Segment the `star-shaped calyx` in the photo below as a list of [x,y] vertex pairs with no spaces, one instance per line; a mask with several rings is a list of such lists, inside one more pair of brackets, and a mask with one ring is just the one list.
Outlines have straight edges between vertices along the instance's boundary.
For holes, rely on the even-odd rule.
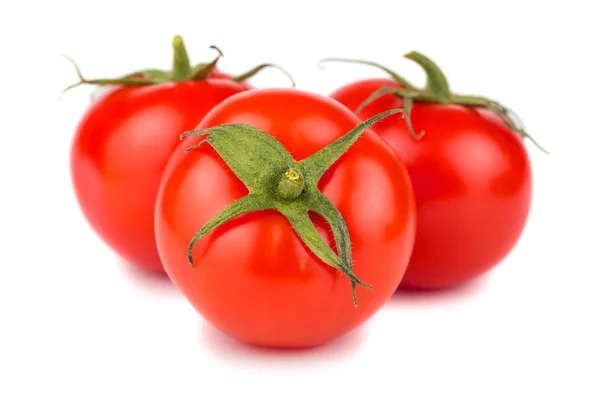
[[[126,86],[138,86],[151,85],[174,82],[191,81],[197,81],[207,79],[216,68],[219,60],[223,55],[222,51],[214,45],[209,48],[216,50],[218,54],[213,60],[207,63],[201,63],[193,66],[190,62],[188,54],[184,43],[182,37],[177,35],[172,40],[173,55],[172,66],[172,70],[148,69],[136,71],[120,77],[112,78],[88,79],[85,78],[76,62],[70,57],[66,55],[63,56],[71,62],[80,81],[69,86],[63,90],[63,93],[80,85],[87,84],[101,86],[117,85]],[[271,63],[263,63],[239,75],[230,77],[231,81],[241,82],[253,76],[262,70],[269,67],[278,69],[289,79],[293,86],[295,86],[295,82],[289,73],[279,66]]]
[[[232,203],[204,225],[194,236],[188,245],[188,257],[191,267],[195,265],[192,254],[195,244],[211,231],[232,219],[249,212],[268,210],[275,210],[286,217],[301,240],[320,260],[343,273],[351,281],[353,300],[356,306],[356,285],[371,288],[356,276],[352,267],[352,249],[348,229],[343,217],[336,207],[316,186],[323,175],[354,143],[367,129],[380,120],[392,114],[402,112],[402,109],[394,109],[375,116],[361,123],[349,132],[304,160],[296,161],[279,141],[265,132],[245,124],[225,124],[206,129],[186,132],[180,137],[195,136],[205,136],[200,142],[188,148],[188,152],[204,144],[210,144],[247,188],[249,192],[246,196]],[[309,216],[309,212],[313,212],[323,217],[332,229],[338,255],[319,234]]]
[[385,87],[373,92],[354,112],[359,113],[363,108],[382,96],[388,94],[394,94],[403,99],[405,112],[403,116],[410,134],[418,140],[422,137],[425,131],[417,133],[414,131],[410,116],[413,103],[418,102],[440,104],[451,104],[474,108],[487,108],[499,117],[507,127],[524,139],[526,138],[533,142],[542,152],[547,152],[511,116],[511,111],[497,101],[480,96],[452,94],[447,80],[443,72],[431,59],[415,50],[404,55],[404,57],[415,62],[422,67],[427,77],[426,87],[422,89],[417,88],[406,79],[390,69],[377,63],[363,60],[342,58],[329,58],[321,60],[320,64],[327,62],[343,62],[363,64],[376,67],[385,72],[402,87],[401,88]]

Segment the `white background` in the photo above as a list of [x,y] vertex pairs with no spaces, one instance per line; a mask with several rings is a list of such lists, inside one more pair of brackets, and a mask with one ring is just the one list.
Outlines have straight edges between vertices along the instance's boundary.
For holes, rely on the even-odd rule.
[[[600,161],[598,23],[593,1],[546,2],[506,1],[280,1],[152,2],[54,0],[50,1],[3,1],[0,6],[0,125],[0,394],[217,394],[234,393],[289,394],[321,393],[420,394],[600,394],[598,305],[600,193],[597,188]],[[338,56],[371,59],[388,65],[421,84],[424,79],[419,69],[401,56],[413,48],[433,58],[444,68],[455,91],[492,97],[512,107],[551,155],[544,155],[527,143],[534,168],[534,202],[527,228],[512,254],[483,280],[458,291],[422,295],[398,294],[364,327],[325,347],[301,352],[267,351],[239,344],[209,327],[168,282],[139,272],[122,263],[94,234],[81,214],[72,193],[68,169],[68,151],[75,125],[87,106],[91,87],[81,87],[58,100],[60,90],[77,79],[73,69],[59,54],[72,54],[88,77],[116,76],[136,69],[170,66],[170,40],[175,33],[184,36],[193,61],[200,62],[214,55],[207,47],[215,43],[226,53],[220,67],[235,74],[267,60],[282,65],[294,75],[300,88],[325,94],[357,78],[384,75],[363,66],[332,64],[320,71],[315,65],[321,57]],[[252,80],[258,86],[288,86],[285,79],[273,69]]]

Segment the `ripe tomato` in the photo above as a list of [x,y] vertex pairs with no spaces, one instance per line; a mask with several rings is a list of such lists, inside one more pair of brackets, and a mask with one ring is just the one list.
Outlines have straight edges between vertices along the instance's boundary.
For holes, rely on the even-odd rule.
[[154,270],[163,270],[154,240],[153,213],[161,175],[169,157],[179,142],[179,135],[184,131],[194,127],[205,114],[225,98],[243,91],[243,87],[231,81],[210,80],[162,84],[139,87],[122,87],[107,93],[94,102],[78,125],[71,150],[71,169],[75,191],[80,205],[88,221],[103,240],[125,259],[142,267]]
[[[204,69],[191,67],[181,37],[173,39],[174,55],[174,68],[171,73],[157,70],[134,73],[127,77],[111,80],[84,80],[77,68],[82,83],[90,83],[110,88],[96,98],[79,123],[73,141],[71,155],[71,169],[74,188],[80,205],[88,221],[102,239],[119,254],[127,260],[144,268],[159,271],[163,270],[155,243],[153,213],[161,175],[169,157],[179,142],[180,134],[196,125],[209,110],[226,98],[251,88],[247,83],[227,79],[229,75],[215,69],[217,58]],[[141,86],[138,81],[147,79],[156,81]],[[263,65],[247,74],[258,71]],[[194,69],[202,72],[194,75]]]
[[[173,155],[164,173],[156,207],[156,235],[159,252],[168,275],[200,314],[215,327],[236,338],[259,345],[289,347],[313,346],[326,342],[351,330],[374,314],[392,295],[402,278],[412,249],[416,226],[414,196],[408,174],[399,158],[374,132],[368,130],[321,178],[318,187],[340,212],[348,226],[356,275],[373,289],[357,288],[358,308],[353,307],[350,281],[338,271],[320,261],[304,244],[281,213],[271,210],[248,213],[229,221],[200,240],[193,251],[193,258],[199,263],[192,269],[188,263],[187,250],[191,238],[204,224],[233,202],[248,194],[248,189],[212,147],[206,144],[186,153],[184,149],[198,142],[200,138],[185,139]],[[348,132],[360,123],[358,118],[334,100],[314,94],[290,89],[251,90],[231,97],[217,106],[203,119],[198,128],[207,128],[224,124],[249,124],[273,136],[299,161],[308,157]],[[324,240],[334,249],[335,244],[328,224],[315,214],[312,218]]]
[[[409,171],[414,188],[418,210],[418,221],[416,242],[409,266],[401,284],[405,288],[433,289],[456,286],[478,277],[496,265],[509,253],[520,237],[529,213],[532,194],[532,176],[530,162],[522,140],[500,117],[487,108],[457,104],[440,103],[434,98],[430,100],[415,100],[409,115],[415,132],[425,132],[420,139],[412,138],[404,116],[393,115],[372,127],[401,157]],[[332,93],[332,97],[354,112],[375,92],[383,88],[406,89],[399,81],[384,78],[362,80],[347,85]],[[401,95],[385,94],[362,108],[358,115],[362,120],[389,109],[405,107],[405,100]]]

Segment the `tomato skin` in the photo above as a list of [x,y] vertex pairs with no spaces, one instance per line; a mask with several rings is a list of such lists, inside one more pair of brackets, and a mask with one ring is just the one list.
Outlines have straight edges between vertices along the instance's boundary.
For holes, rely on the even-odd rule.
[[[285,217],[276,211],[255,212],[241,216],[218,228],[201,240],[194,249],[195,268],[191,268],[187,261],[187,247],[194,233],[225,207],[249,192],[208,144],[184,154],[184,149],[198,142],[199,138],[185,139],[173,155],[165,171],[156,207],[156,232],[159,251],[168,275],[200,314],[218,329],[242,341],[264,346],[302,347],[319,345],[346,333],[371,317],[392,295],[404,274],[414,240],[416,227],[414,195],[408,174],[398,157],[373,131],[367,131],[326,173],[318,185],[324,194],[335,204],[347,223],[353,247],[354,270],[360,279],[373,286],[371,290],[357,287],[358,308],[353,307],[350,281],[339,272],[320,261],[302,243]],[[345,134],[360,123],[359,119],[338,103],[326,97],[291,89],[264,89],[245,92],[225,100],[205,117],[198,128],[209,127],[225,123],[247,123],[275,136],[297,160],[303,159]],[[315,215],[315,223],[332,248],[335,244],[326,223]]]
[[[234,77],[234,76],[228,73],[223,72],[217,69],[215,69],[209,74],[209,78],[212,79],[224,79],[228,80]],[[236,82],[241,85],[247,89],[252,89],[253,87],[251,84],[246,81],[242,81],[240,82]]]
[[158,271],[163,270],[157,250],[154,235],[154,207],[161,176],[169,157],[180,141],[180,134],[195,127],[205,114],[221,101],[246,89],[240,84],[220,79],[202,80],[134,87],[116,87],[101,95],[90,107],[79,123],[72,145],[71,156],[71,173],[77,199],[87,220],[100,237],[123,258],[143,268]]
[[[400,116],[392,116],[375,125],[373,129],[401,156],[409,171],[415,192],[418,211],[417,237],[411,261],[401,284],[403,288],[435,289],[457,286],[474,279],[496,266],[515,246],[524,228],[530,208],[532,195],[532,178],[530,162],[521,138],[502,123],[499,118],[486,109],[470,109],[454,105],[414,103],[411,118],[415,132],[426,132],[419,142],[410,136],[404,119]],[[396,82],[386,79],[370,79],[349,84],[332,93],[332,97],[353,111],[371,94],[382,87],[400,87]],[[388,109],[403,107],[403,99],[387,94],[365,107],[358,115],[363,120]]]

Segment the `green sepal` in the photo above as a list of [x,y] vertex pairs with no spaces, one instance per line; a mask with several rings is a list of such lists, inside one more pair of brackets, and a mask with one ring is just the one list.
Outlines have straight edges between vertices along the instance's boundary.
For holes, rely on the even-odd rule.
[[359,137],[375,123],[393,114],[400,113],[404,111],[403,109],[394,109],[378,114],[363,122],[346,134],[300,162],[300,164],[306,178],[312,181],[316,184],[327,170],[354,144]]
[[[280,142],[270,135],[247,124],[225,124],[206,129],[190,131],[182,134],[181,138],[192,136],[202,137],[201,141],[187,148],[186,153],[194,150],[205,144],[209,144],[220,156],[242,183],[248,188],[249,194],[226,207],[217,215],[202,227],[193,237],[188,246],[188,257],[190,265],[194,266],[192,251],[197,242],[210,232],[226,222],[243,214],[256,211],[274,210],[285,216],[308,249],[323,262],[343,273],[351,282],[353,300],[356,307],[356,285],[371,288],[355,275],[352,266],[352,254],[350,237],[347,226],[341,214],[334,205],[316,186],[323,175],[356,141],[373,124],[390,115],[404,111],[399,108],[379,114],[357,126],[348,133],[304,160],[296,161]],[[309,216],[310,211],[324,218],[331,228],[338,254],[321,238]],[[282,180],[294,181],[281,190]],[[298,188],[294,194],[294,187]]]
[[402,115],[407,125],[408,130],[412,137],[418,140],[422,138],[424,134],[424,130],[417,134],[414,130],[411,119],[411,113],[413,102],[415,98],[420,98],[421,101],[428,101],[420,91],[410,91],[405,89],[401,89],[388,87],[383,87],[373,93],[365,101],[364,100],[354,112],[358,114],[368,105],[380,97],[389,94],[394,94],[403,97],[404,101],[403,106],[404,111]]
[[480,107],[487,108],[499,117],[507,127],[514,131],[523,139],[527,138],[539,149],[548,155],[548,151],[543,148],[531,135],[527,133],[525,129],[518,126],[508,113],[510,113],[509,109],[505,107],[501,104],[493,100],[478,96],[460,95],[452,96],[451,103],[471,107]]
[[[128,86],[139,86],[161,84],[175,82],[203,80],[209,78],[211,73],[216,67],[219,60],[223,55],[222,51],[214,45],[209,48],[217,50],[218,54],[211,62],[198,64],[192,67],[189,58],[185,45],[181,36],[175,36],[172,41],[173,58],[172,63],[172,69],[168,71],[154,69],[140,70],[120,77],[110,78],[89,79],[85,78],[76,62],[69,56],[63,55],[73,66],[79,81],[66,87],[61,93],[61,95],[73,88],[85,84],[103,86],[115,85]],[[295,83],[289,73],[279,66],[272,64],[262,64],[257,66],[245,73],[231,78],[232,81],[240,82],[255,75],[259,72],[268,67],[276,68],[285,74],[295,87]]]
[[191,68],[189,73],[184,80],[202,80],[208,78],[211,72],[215,69],[220,58],[224,56],[222,51],[217,47],[213,45],[209,48],[216,50],[218,54],[210,63],[204,64],[200,64],[192,69]]
[[191,131],[182,134],[182,138],[190,136],[207,136],[199,143],[187,148],[188,152],[205,143],[210,144],[219,154],[239,179],[243,182],[250,192],[259,193],[268,193],[275,189],[273,172],[279,181],[278,176],[294,165],[295,161],[289,153],[280,142],[265,132],[246,124],[225,124],[208,129]]
[[61,55],[65,58],[72,64],[79,79],[79,81],[66,87],[61,93],[61,95],[74,88],[81,85],[86,84],[105,86],[108,85],[123,85],[142,86],[157,83],[151,79],[137,77],[144,74],[138,72],[122,77],[111,79],[95,79],[89,80],[84,77],[77,63],[72,58],[67,55]]
[[257,194],[249,194],[231,204],[222,210],[218,215],[214,217],[201,228],[193,237],[188,247],[188,258],[190,266],[194,268],[195,264],[193,258],[193,248],[200,239],[218,227],[231,220],[243,214],[250,212],[267,210],[272,207],[268,204],[268,199],[264,199],[264,196]]

